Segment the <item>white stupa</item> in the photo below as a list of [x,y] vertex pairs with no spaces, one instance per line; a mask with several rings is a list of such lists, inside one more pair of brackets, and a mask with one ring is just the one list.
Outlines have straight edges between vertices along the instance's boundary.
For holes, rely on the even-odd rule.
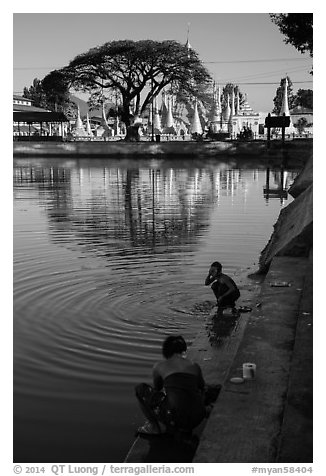
[[190,52],[192,49],[192,48],[189,41],[189,37],[190,23],[188,23],[187,34],[187,40],[185,45],[188,51],[188,58],[190,58]]
[[169,128],[174,126],[174,121],[172,111],[172,98],[168,98],[168,110],[166,120],[166,128]]
[[166,101],[166,94],[164,90],[162,92],[162,98],[161,105],[159,113],[160,113],[161,121],[161,126],[163,129],[166,125],[166,121],[168,112]]
[[86,124],[86,132],[89,137],[93,137],[94,134],[93,134],[90,124],[89,115],[87,111]]
[[110,128],[107,121],[106,116],[104,102],[102,105],[102,111],[101,126],[102,126],[104,130],[110,130]]
[[77,116],[75,126],[75,130],[74,128],[73,135],[76,137],[83,137],[87,136],[87,134],[80,116],[80,110],[78,104],[77,107]]
[[224,120],[225,122],[229,122],[231,113],[230,103],[229,94],[227,94],[226,99],[226,106],[224,112]]
[[236,114],[237,116],[240,112],[240,96],[239,91],[237,91],[236,100]]
[[283,84],[283,93],[281,110],[279,115],[281,115],[285,114],[285,116],[290,116],[290,113],[288,103],[288,81],[286,77],[285,80]]
[[162,127],[161,120],[158,110],[157,103],[157,98],[155,97],[154,101],[154,105],[153,122],[154,132],[159,133],[162,131]]
[[296,128],[294,128],[291,117],[289,109],[288,100],[288,81],[286,76],[284,83],[283,81],[283,91],[282,104],[279,115],[281,116],[285,114],[285,116],[289,116],[290,118],[290,126],[285,129],[286,133],[291,133],[296,132]]
[[104,103],[102,105],[102,115],[100,129],[101,136],[105,138],[107,137],[111,137],[112,135],[112,129],[109,125],[106,118],[106,115]]
[[235,114],[235,95],[234,88],[232,89],[231,102],[231,111],[230,118],[234,116]]
[[193,117],[190,128],[190,133],[192,134],[196,133],[198,134],[202,134],[203,132],[199,117],[198,111],[197,100],[195,100],[194,114]]

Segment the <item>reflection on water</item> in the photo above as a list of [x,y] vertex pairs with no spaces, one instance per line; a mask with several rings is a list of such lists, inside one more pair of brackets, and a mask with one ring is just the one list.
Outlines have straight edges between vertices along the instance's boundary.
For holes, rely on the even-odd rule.
[[274,185],[271,186],[271,182],[270,178],[271,172],[269,166],[266,170],[266,185],[264,189],[264,196],[267,200],[270,198],[279,198],[283,204],[283,200],[288,198],[289,179],[289,175],[287,171],[285,171],[283,165],[278,171],[274,171],[273,174],[274,181]]
[[210,290],[202,285],[210,262],[217,259],[223,263],[228,274],[235,276],[256,261],[270,235],[281,207],[290,202],[286,192],[297,171],[233,163],[212,161],[112,160],[17,159],[14,164],[14,321],[15,461],[81,461],[122,461],[132,440],[135,424],[142,419],[135,400],[133,386],[140,381],[149,380],[153,362],[160,357],[160,346],[165,334],[181,332],[190,343],[203,325],[203,317],[188,311],[212,298]]

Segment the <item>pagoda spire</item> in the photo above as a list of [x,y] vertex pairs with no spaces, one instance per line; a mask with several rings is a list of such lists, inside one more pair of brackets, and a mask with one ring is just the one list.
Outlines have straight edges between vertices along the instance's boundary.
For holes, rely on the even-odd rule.
[[153,123],[153,117],[154,99],[153,100],[153,107],[152,104],[150,105],[149,110],[148,125],[152,125]]
[[200,121],[198,112],[197,99],[195,101],[195,105],[193,119],[191,124],[190,129],[191,134],[197,133],[198,134],[202,134],[203,131],[202,128]]
[[285,116],[290,116],[288,101],[288,81],[286,76],[284,83],[283,84],[283,93],[282,104],[280,112],[280,116],[281,115],[285,114]]
[[189,41],[190,24],[191,23],[188,23],[187,28],[187,40],[185,45],[188,51],[188,59],[190,56],[190,51],[192,48]]
[[105,130],[109,130],[110,129],[108,124],[107,122],[104,103],[103,101],[102,106],[102,112],[101,125]]
[[215,133],[219,131],[220,127],[221,117],[221,111],[217,100],[214,100],[213,106],[211,114],[209,125],[210,130]]
[[231,100],[231,116],[232,118],[235,114],[235,97],[234,88],[232,89]]
[[211,111],[211,115],[210,115],[212,123],[216,123],[220,121],[220,114],[221,110],[220,103],[220,88],[216,89],[216,84],[214,80],[213,89],[213,106]]
[[236,115],[239,115],[240,111],[240,97],[239,90],[237,90],[236,101]]
[[172,99],[171,97],[167,99],[168,103],[168,110],[166,120],[166,126],[167,128],[175,126],[174,125],[174,121],[172,111]]
[[220,86],[218,86],[217,93],[217,104],[219,112],[221,113],[222,108],[221,107],[221,90]]
[[84,136],[88,135],[87,134],[84,127],[82,120],[81,121],[80,110],[79,105],[77,105],[77,116],[75,126],[74,135],[79,137]]
[[229,94],[227,94],[226,101],[226,106],[224,114],[224,119],[227,123],[230,119],[231,112],[230,103]]
[[86,124],[86,132],[88,136],[93,137],[93,133],[90,125],[89,114],[87,111]]
[[155,96],[154,103],[154,114],[153,121],[154,131],[155,129],[160,132],[161,132],[162,128],[160,117],[157,106],[157,99]]
[[161,116],[161,124],[163,128],[166,126],[167,113],[168,113],[166,102],[166,94],[164,90],[162,92],[162,101],[160,110]]

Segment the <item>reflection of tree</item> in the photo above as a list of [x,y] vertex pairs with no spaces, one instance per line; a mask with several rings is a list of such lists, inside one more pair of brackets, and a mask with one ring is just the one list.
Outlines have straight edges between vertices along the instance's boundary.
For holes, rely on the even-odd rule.
[[267,202],[270,198],[279,198],[282,204],[285,198],[287,199],[289,185],[293,180],[296,174],[292,172],[292,173],[285,171],[282,165],[279,170],[273,170],[273,178],[274,184],[272,185],[270,180],[271,172],[269,166],[266,170],[266,184],[263,191]]
[[[95,169],[95,175],[84,169],[81,178],[78,171],[61,168],[16,167],[14,177],[16,186],[26,184],[30,187],[37,186],[42,202],[47,208],[49,219],[55,227],[49,227],[52,233],[62,232],[76,235],[82,243],[95,244],[115,249],[133,247],[146,248],[156,246],[173,246],[192,241],[201,229],[208,226],[210,207],[216,199],[218,190],[215,183],[215,173],[197,169],[141,169],[137,168],[119,169]],[[105,176],[105,187],[102,183]]]
[[36,186],[39,191],[41,199],[46,202],[51,220],[61,223],[69,219],[69,212],[71,199],[70,194],[70,179],[71,172],[69,169],[62,167],[52,167],[31,166],[27,167],[14,167],[14,183],[17,193],[17,187],[26,187],[31,188]]
[[17,191],[21,185],[38,189],[41,204],[47,209],[52,237],[61,243],[64,235],[77,238],[74,242],[101,251],[102,254],[125,253],[128,248],[132,249],[132,253],[143,253],[154,247],[164,249],[195,242],[196,237],[209,225],[209,213],[220,196],[234,194],[238,187],[247,187],[241,170],[215,166],[213,167],[183,166],[179,168],[177,163],[170,167],[150,168],[146,166],[113,166],[109,167],[102,162],[94,167],[75,168],[36,166],[29,167],[17,166],[13,175]]

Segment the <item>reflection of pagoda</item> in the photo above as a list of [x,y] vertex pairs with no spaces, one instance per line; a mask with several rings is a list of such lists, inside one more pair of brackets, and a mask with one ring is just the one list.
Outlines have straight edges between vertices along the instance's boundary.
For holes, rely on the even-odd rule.
[[[48,211],[50,219],[63,229],[79,234],[79,242],[86,246],[100,243],[100,253],[106,248],[106,256],[110,256],[110,252],[114,253],[121,240],[126,244],[139,246],[135,252],[143,253],[143,249],[155,245],[179,244],[191,237],[202,233],[202,228],[206,226],[211,208],[219,204],[219,197],[233,195],[246,190],[253,179],[249,171],[238,169],[230,169],[226,164],[220,164],[212,168],[199,167],[179,168],[177,164],[173,167],[130,168],[122,166],[104,166],[92,167],[82,166],[69,170],[69,179],[64,168],[51,167],[25,166],[15,167],[14,184],[30,181],[36,185],[39,181],[42,189],[56,197]],[[274,177],[276,187],[285,189],[287,185],[287,171],[278,171]],[[270,172],[268,178],[269,190],[265,192],[272,198],[272,189],[274,185],[270,183],[273,176]],[[63,194],[61,181],[65,183],[67,188]],[[53,185],[44,188],[44,183]],[[56,187],[54,180],[61,185]]]
[[285,198],[286,200],[288,195],[287,188],[287,182],[288,174],[282,166],[280,172],[274,172],[274,181],[275,185],[274,187],[270,185],[270,168],[266,168],[266,185],[263,190],[264,196],[267,200],[271,198],[279,198],[282,203]]

